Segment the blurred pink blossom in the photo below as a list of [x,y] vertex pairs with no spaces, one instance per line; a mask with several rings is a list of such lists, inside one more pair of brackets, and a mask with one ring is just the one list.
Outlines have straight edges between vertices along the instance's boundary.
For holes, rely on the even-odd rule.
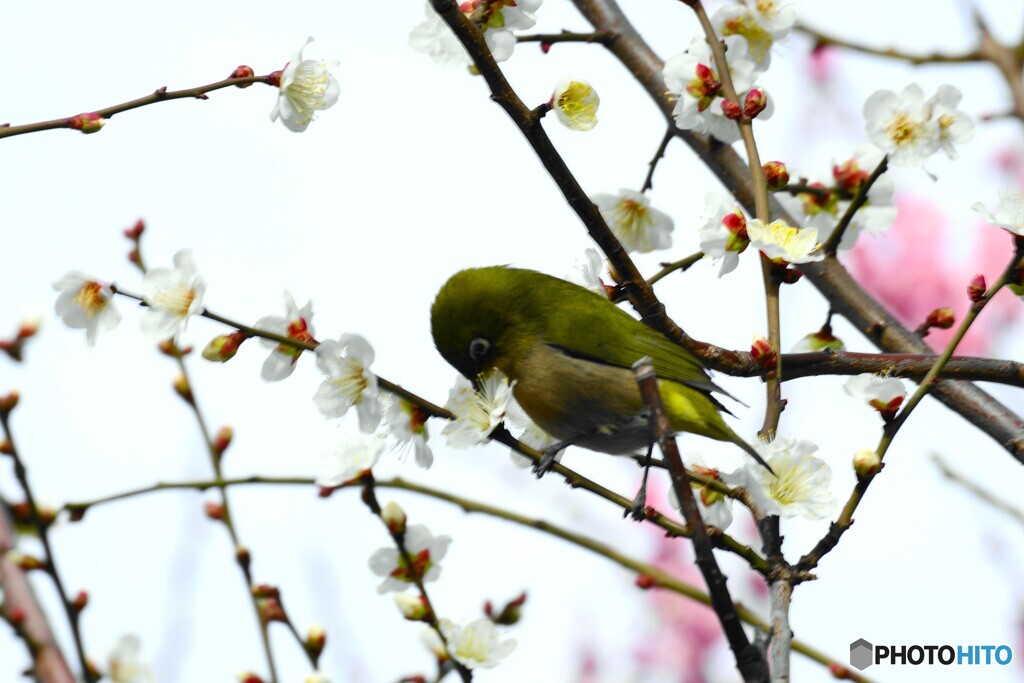
[[820,46],[811,50],[808,56],[807,68],[808,72],[815,84],[819,85],[823,85],[830,81],[835,74],[836,66],[838,61],[835,49],[828,46]]
[[[990,282],[996,280],[1005,267],[1012,252],[1011,238],[1002,230],[981,222],[961,228],[972,231],[968,256],[962,261],[953,260],[951,253],[950,227],[940,206],[924,198],[898,195],[895,200],[898,210],[896,222],[887,233],[862,239],[843,259],[857,281],[904,325],[913,330],[936,308],[949,307],[955,312],[957,322],[951,330],[933,330],[925,340],[934,349],[940,349],[948,342],[970,304],[966,289],[972,278],[980,272]],[[1008,291],[997,296],[968,332],[956,352],[961,355],[982,355],[988,352],[1001,328],[1016,319],[1020,312],[1020,302]]]

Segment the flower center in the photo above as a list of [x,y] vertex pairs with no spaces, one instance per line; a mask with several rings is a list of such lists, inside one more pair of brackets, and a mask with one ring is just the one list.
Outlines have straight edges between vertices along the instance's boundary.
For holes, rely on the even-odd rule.
[[185,317],[188,313],[191,306],[196,296],[195,291],[191,288],[184,285],[178,285],[178,286],[158,292],[154,298],[155,305],[177,317]]
[[898,146],[912,144],[917,137],[921,127],[919,123],[904,113],[900,113],[887,125],[886,130],[889,138]]
[[87,318],[92,318],[107,306],[108,300],[103,296],[100,283],[92,281],[88,281],[81,287],[74,300],[76,304],[80,306]]
[[284,91],[300,120],[307,122],[312,119],[313,113],[318,109],[324,109],[323,96],[329,84],[329,74],[322,64],[308,64],[302,63],[296,67],[294,78]]
[[584,123],[596,122],[596,108],[593,102],[593,88],[580,82],[573,81],[558,98],[556,104],[563,113],[572,120]]
[[360,401],[368,383],[363,366],[356,360],[352,358],[343,358],[344,369],[340,376],[333,380],[333,384],[337,387],[340,393],[353,405],[357,405]]

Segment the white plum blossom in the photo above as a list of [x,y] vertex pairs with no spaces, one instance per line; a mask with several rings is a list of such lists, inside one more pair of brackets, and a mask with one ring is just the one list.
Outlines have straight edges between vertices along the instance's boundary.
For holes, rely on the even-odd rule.
[[872,94],[864,104],[864,113],[869,140],[887,154],[892,165],[907,167],[923,165],[931,155],[941,149],[951,158],[956,158],[957,154],[954,144],[968,142],[973,136],[973,124],[962,111],[957,110],[961,97],[960,91],[949,85],[941,86],[933,97],[926,101],[922,89],[916,84],[910,84],[898,95],[890,90],[881,90]]
[[279,118],[288,129],[294,132],[302,132],[310,125],[316,111],[329,108],[337,102],[340,94],[340,87],[338,82],[330,72],[328,68],[339,65],[337,61],[303,59],[303,51],[314,39],[310,36],[305,43],[287,64],[280,75],[279,96],[270,115],[271,122]]
[[206,286],[198,272],[190,250],[179,250],[174,257],[174,268],[160,267],[148,269],[141,284],[142,297],[149,308],[144,312],[140,322],[142,331],[157,342],[172,338],[176,340],[186,329],[188,318],[203,311],[203,298]]
[[501,638],[501,633],[497,626],[488,618],[481,618],[464,625],[459,625],[447,619],[442,619],[439,625],[448,643],[448,649],[452,656],[469,669],[493,668],[516,648],[516,640],[508,638]]
[[791,227],[782,219],[775,220],[766,226],[763,222],[757,219],[751,219],[747,224],[747,234],[753,247],[761,251],[770,259],[795,264],[799,264],[823,260],[824,255],[819,248],[817,229]]
[[358,479],[376,465],[385,445],[384,441],[377,433],[369,434],[357,432],[347,437],[338,447],[324,454],[321,463],[320,473],[315,483],[322,488],[334,488]]
[[699,232],[700,247],[706,258],[721,263],[719,278],[731,272],[738,266],[739,254],[746,250],[749,243],[746,226],[746,219],[742,211],[732,198],[723,192],[708,192],[705,201],[705,209],[701,219],[704,223]]
[[806,353],[822,351],[826,349],[833,349],[837,351],[841,351],[845,350],[845,346],[841,339],[833,335],[829,325],[816,332],[807,335],[797,342],[791,350],[791,353]]
[[379,593],[400,592],[412,585],[417,575],[425,582],[435,581],[438,577],[441,569],[439,563],[446,554],[451,538],[445,535],[434,536],[425,525],[409,525],[406,530],[404,538],[405,547],[413,562],[413,567],[409,566],[395,547],[384,547],[374,551],[369,560],[369,568],[377,575],[385,578],[377,589]]
[[[707,42],[701,37],[695,37],[686,52],[670,58],[665,64],[663,72],[667,90],[677,100],[673,113],[678,128],[685,130],[693,130],[699,133],[708,133],[717,139],[728,144],[740,139],[739,131],[735,121],[729,119],[723,114],[720,104],[722,93],[718,70]],[[735,88],[740,97],[753,85],[757,65],[748,55],[746,40],[740,35],[724,37],[730,71]],[[769,118],[770,108],[760,113],[759,118]]]
[[801,516],[813,520],[822,519],[831,515],[836,505],[836,500],[830,492],[831,470],[825,462],[813,455],[817,450],[817,446],[809,441],[780,436],[770,443],[756,442],[754,447],[770,466],[774,474],[752,459],[748,459],[744,466],[736,472],[722,476],[723,480],[734,486],[743,486],[764,514],[791,517]]
[[416,405],[404,399],[394,395],[388,395],[385,399],[385,419],[389,432],[399,443],[403,449],[411,445],[417,465],[425,469],[429,469],[433,462],[433,454],[427,442],[429,437],[426,425],[429,415]]
[[949,158],[954,160],[958,158],[958,153],[954,145],[966,143],[973,139],[974,131],[974,125],[964,112],[957,109],[962,97],[961,90],[949,85],[941,85],[935,94],[928,101],[932,117],[937,122],[938,130],[939,146]]
[[512,401],[512,390],[514,383],[509,383],[508,379],[501,371],[494,370],[485,377],[481,377],[479,393],[468,379],[459,375],[454,386],[451,390],[445,407],[454,414],[455,418],[446,425],[441,432],[446,436],[448,445],[457,448],[466,448],[488,442],[490,433],[505,419]]
[[[285,290],[284,295],[286,312],[285,316],[267,316],[257,320],[255,328],[274,333],[305,343],[316,343],[314,329],[311,322],[312,316],[311,301],[299,309],[290,293]],[[263,365],[261,373],[263,378],[268,381],[276,381],[284,379],[291,375],[302,350],[297,348],[266,339],[261,339],[262,344],[273,349]]]
[[[536,24],[534,13],[540,8],[543,0],[518,0],[512,3],[505,0],[472,0],[460,4],[460,9],[483,33],[484,39],[496,63],[510,59],[516,45],[515,31],[530,29]],[[428,55],[439,65],[446,68],[470,65],[472,61],[462,44],[441,17],[427,3],[425,7],[426,19],[410,32],[409,42],[412,48]]]
[[674,229],[674,223],[670,216],[650,206],[650,199],[642,193],[622,188],[617,195],[602,193],[596,194],[590,197],[601,213],[610,228],[628,252],[646,253],[659,249],[668,249],[672,244],[671,234]]
[[907,390],[902,381],[896,378],[876,375],[871,373],[863,373],[852,377],[844,383],[844,390],[851,396],[867,403],[884,415],[894,415],[907,395]]
[[373,432],[380,423],[382,413],[378,395],[378,378],[368,370],[374,359],[374,351],[365,338],[356,334],[344,334],[337,340],[328,340],[321,343],[316,350],[318,368],[327,376],[316,392],[314,400],[321,412],[328,417],[343,417],[351,407],[356,406],[360,428],[364,432]]
[[[539,451],[545,451],[560,441],[539,427],[522,408],[513,396],[509,402],[506,413],[506,422],[518,431],[516,438],[525,445]],[[510,451],[510,459],[517,468],[524,469],[534,464],[534,459],[511,450]],[[561,462],[567,448],[562,448],[555,454],[555,462]]]
[[746,41],[750,57],[762,71],[770,65],[770,50],[774,43],[783,39],[790,33],[796,21],[796,11],[792,4],[776,2],[772,0],[748,0],[742,4],[724,6],[717,10],[711,18],[717,34],[722,37],[734,35],[742,36]]
[[141,648],[140,640],[135,635],[124,635],[115,645],[108,657],[108,668],[107,675],[112,683],[150,683],[155,680],[150,666],[142,661],[140,656]]
[[1003,228],[1019,236],[1024,236],[1024,192],[1010,188],[999,191],[999,197],[994,214],[987,209],[982,202],[977,202],[970,207],[979,214],[991,225]]
[[587,248],[582,258],[577,259],[574,265],[575,273],[567,278],[590,290],[608,299],[608,291],[601,276],[604,269],[604,260],[599,251],[593,248]]
[[588,81],[581,79],[572,79],[566,76],[556,86],[551,99],[551,105],[561,123],[572,130],[583,131],[589,131],[598,124],[597,111],[600,103],[600,99],[597,93]]
[[69,328],[86,330],[87,343],[93,347],[99,334],[114,328],[120,323],[121,315],[112,301],[113,291],[110,285],[99,281],[78,271],[71,271],[54,283],[54,289],[59,292],[55,305],[55,311]]
[[[730,526],[733,519],[732,504],[732,499],[720,492],[696,482],[692,482],[691,486],[694,490],[695,498],[702,519],[706,525],[714,526],[724,531]],[[685,466],[694,472],[708,478],[721,481],[721,475],[717,469],[706,467],[700,455],[696,453],[683,453],[682,458]],[[673,486],[669,491],[668,498],[670,505],[677,510],[681,510],[681,504]]]
[[330,683],[330,680],[322,674],[318,672],[313,672],[305,679],[304,683]]

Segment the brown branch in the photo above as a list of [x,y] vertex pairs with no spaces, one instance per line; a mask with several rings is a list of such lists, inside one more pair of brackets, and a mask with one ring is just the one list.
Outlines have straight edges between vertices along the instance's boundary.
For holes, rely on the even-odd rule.
[[676,137],[672,126],[666,132],[653,157],[648,163],[649,169],[639,192],[644,193],[653,188],[653,177],[659,161],[664,157],[669,143]]
[[726,579],[715,559],[709,537],[694,496],[690,480],[677,447],[670,421],[664,409],[652,360],[645,356],[633,366],[636,380],[648,412],[654,440],[658,443],[668,466],[673,488],[692,534],[696,562],[706,582],[712,606],[720,622],[736,661],[737,668],[746,683],[767,683],[769,676],[767,664],[762,654],[748,638],[726,584]]
[[551,45],[557,43],[589,43],[608,44],[613,38],[612,33],[600,31],[581,33],[566,31],[553,34],[535,34],[517,35],[516,39],[518,43],[536,42],[542,45]]
[[945,460],[935,453],[931,459],[938,469],[945,477],[973,495],[979,500],[1011,517],[1020,525],[1024,527],[1024,511],[1018,506],[996,496],[989,490],[982,485],[952,468]]
[[980,47],[966,52],[952,54],[942,53],[932,53],[920,55],[913,55],[893,49],[887,49],[875,48],[837,38],[802,24],[799,24],[797,30],[813,39],[817,47],[837,47],[847,49],[865,54],[908,62],[915,65],[936,64],[951,64],[956,63],[965,64],[988,61],[983,55]]
[[[927,354],[932,350],[918,337],[901,325],[895,318],[864,291],[835,258],[826,258],[823,262],[803,264],[802,270],[830,303],[833,310],[845,317],[877,346],[885,351],[907,354]],[[624,15],[615,0],[573,0],[575,5],[598,30],[615,31],[616,37],[608,48],[637,79],[662,111],[667,121],[671,123],[674,104],[667,97],[662,71],[664,65]],[[935,397],[992,438],[1018,460],[1024,463],[1024,420],[979,388],[967,382],[941,382],[933,392]],[[677,134],[749,211],[754,204],[754,195],[747,165],[732,148],[702,135],[680,130]],[[706,346],[687,337],[668,336],[686,345],[709,364],[723,359],[714,348],[709,354]],[[772,215],[796,223],[774,199],[770,198]]]
[[[271,84],[271,75],[230,78],[203,86],[175,91],[168,91],[165,86],[144,97],[90,112],[104,119],[108,119],[119,113],[161,102],[179,99],[207,99],[206,93],[233,86],[243,87],[256,83]],[[79,115],[73,115],[68,117],[33,123],[13,126],[9,124],[0,125],[0,138],[12,137],[18,135],[49,130],[75,127]]]
[[697,252],[674,262],[670,262],[661,263],[663,269],[647,280],[651,286],[673,272],[677,271],[684,272],[700,261],[704,258],[703,252]]

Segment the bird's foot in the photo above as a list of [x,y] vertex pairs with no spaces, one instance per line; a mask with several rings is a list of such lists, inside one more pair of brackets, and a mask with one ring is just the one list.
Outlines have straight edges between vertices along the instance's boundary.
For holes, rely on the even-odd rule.
[[639,490],[628,509],[624,510],[623,517],[631,516],[634,521],[641,522],[647,519],[646,508],[646,485]]
[[541,458],[534,463],[533,471],[538,479],[542,477],[553,469],[557,461],[557,457],[560,451],[564,448],[559,443],[554,446],[545,449]]

